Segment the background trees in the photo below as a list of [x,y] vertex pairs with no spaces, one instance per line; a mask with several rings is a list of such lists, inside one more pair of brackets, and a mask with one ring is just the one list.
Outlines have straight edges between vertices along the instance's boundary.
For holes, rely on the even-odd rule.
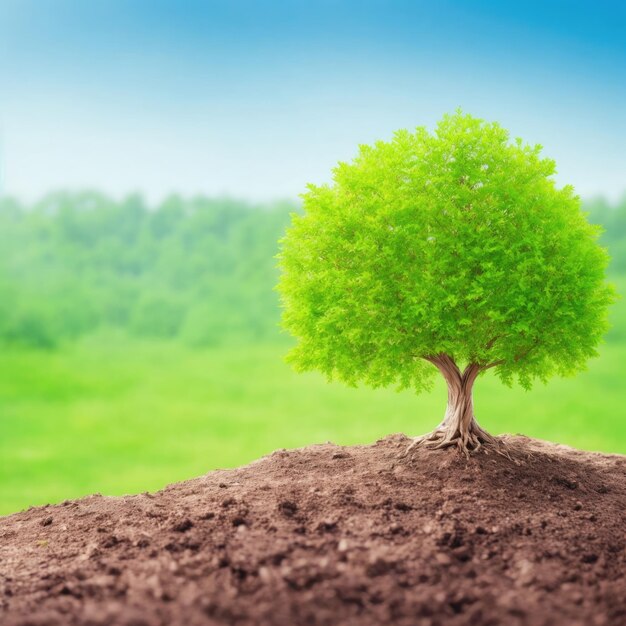
[[[138,195],[117,201],[95,192],[53,194],[30,206],[9,198],[0,198],[0,344],[37,346],[47,350],[103,327],[115,327],[136,336],[169,338],[195,346],[222,344],[234,341],[275,341],[285,337],[278,331],[278,298],[273,289],[278,274],[275,265],[276,243],[297,207],[289,202],[256,207],[236,200],[172,197],[151,208]],[[620,282],[620,276],[626,274],[626,197],[614,204],[600,198],[584,203],[591,222],[605,226],[600,241],[610,248],[611,259],[610,273]],[[608,341],[626,340],[626,323],[615,317],[608,335]]]
[[0,342],[49,348],[103,326],[121,327],[132,335],[180,339],[193,345],[207,345],[235,339],[264,340],[277,335],[276,297],[272,290],[275,280],[275,244],[293,206],[280,203],[268,208],[225,199],[171,197],[152,210],[136,195],[119,202],[97,193],[59,194],[49,196],[29,208],[7,198],[0,203]]

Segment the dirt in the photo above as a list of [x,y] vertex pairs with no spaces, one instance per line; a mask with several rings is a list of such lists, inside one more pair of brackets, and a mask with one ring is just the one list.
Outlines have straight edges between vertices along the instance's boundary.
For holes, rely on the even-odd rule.
[[398,434],[370,446],[342,447],[330,444],[277,452],[243,468],[212,472],[201,478],[170,486],[157,493],[118,498],[94,496],[54,506],[38,507],[0,519],[0,623],[4,626],[87,625],[91,626],[212,625],[396,625],[400,626],[517,625],[618,626],[626,623],[626,456],[587,453],[517,436],[507,440],[514,462],[498,454],[479,452],[467,460],[453,450],[431,451],[418,449],[410,459],[397,458],[409,440]]

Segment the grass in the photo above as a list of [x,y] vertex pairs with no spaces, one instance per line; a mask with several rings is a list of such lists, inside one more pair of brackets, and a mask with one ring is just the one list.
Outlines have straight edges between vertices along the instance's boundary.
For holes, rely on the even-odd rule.
[[[0,515],[33,505],[59,501],[92,493],[119,494],[150,490],[218,468],[240,465],[280,447],[295,447],[328,440],[343,444],[366,443],[392,432],[421,433],[434,428],[444,411],[446,399],[442,383],[431,394],[420,396],[388,390],[350,389],[314,374],[300,375],[291,372],[281,359],[285,349],[279,345],[242,346],[198,351],[173,343],[130,340],[118,336],[97,335],[54,352],[15,350],[0,354]],[[477,414],[482,424],[493,432],[519,432],[587,449],[626,453],[626,423],[624,419],[626,344],[605,345],[600,358],[591,362],[588,371],[573,379],[552,381],[529,392],[504,387],[489,375],[478,380],[475,399]]]

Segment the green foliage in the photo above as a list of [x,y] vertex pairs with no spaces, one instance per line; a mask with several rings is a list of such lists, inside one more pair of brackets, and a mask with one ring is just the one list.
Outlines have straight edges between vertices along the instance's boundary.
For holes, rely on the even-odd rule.
[[304,197],[304,215],[295,215],[282,243],[280,290],[284,306],[283,325],[299,340],[289,357],[299,370],[318,370],[354,385],[360,380],[372,386],[428,387],[436,370],[423,358],[446,352],[459,363],[477,363],[485,368],[497,366],[497,375],[508,385],[515,377],[524,386],[554,374],[568,375],[582,368],[607,330],[607,309],[615,295],[603,279],[609,255],[597,243],[599,229],[587,222],[571,186],[558,189],[553,180],[555,162],[540,155],[541,147],[512,141],[504,128],[458,112],[443,118],[432,135],[424,128],[396,132],[392,140],[361,147],[353,163],[341,163],[335,168],[332,185],[310,186]]

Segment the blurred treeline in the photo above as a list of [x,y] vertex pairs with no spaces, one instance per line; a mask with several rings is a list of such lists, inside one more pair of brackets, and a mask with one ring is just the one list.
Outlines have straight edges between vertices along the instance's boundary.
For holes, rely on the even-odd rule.
[[603,227],[604,231],[601,237],[601,244],[608,247],[611,257],[611,264],[609,270],[611,274],[626,275],[626,194],[621,200],[614,204],[609,203],[605,198],[597,198],[586,201],[583,206],[583,210],[588,214],[588,220]]
[[[29,207],[9,198],[0,199],[0,343],[49,348],[100,328],[119,328],[134,336],[176,338],[194,347],[237,341],[275,341],[278,337],[278,298],[273,289],[277,278],[276,263],[277,242],[297,205],[286,203],[258,206],[227,199],[171,197],[156,207],[148,207],[139,195],[118,202],[100,193],[56,193]],[[614,206],[599,198],[585,203],[591,221],[605,226],[602,240],[613,256],[611,273],[626,274],[626,197]],[[614,339],[624,333],[614,328]]]
[[9,197],[0,201],[0,342],[48,348],[103,327],[121,328],[133,335],[166,338],[176,337],[191,345],[212,345],[227,341],[261,341],[280,336],[277,327],[277,296],[274,290],[277,241],[296,205],[283,204],[265,208],[227,199],[196,198],[185,200],[174,195],[155,208],[149,208],[139,195],[117,202],[99,193],[52,194],[33,206],[24,206]]

